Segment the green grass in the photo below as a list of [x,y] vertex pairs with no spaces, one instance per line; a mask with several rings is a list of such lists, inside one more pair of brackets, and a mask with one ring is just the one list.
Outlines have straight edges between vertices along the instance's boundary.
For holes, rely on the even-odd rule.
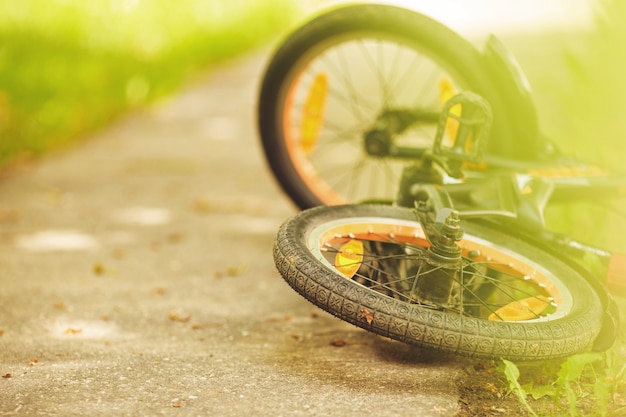
[[[560,364],[556,363],[537,365],[518,365],[503,359],[502,371],[509,385],[510,392],[515,395],[526,410],[529,416],[538,417],[571,417],[592,415],[600,417],[621,416],[626,412],[626,404],[618,397],[626,384],[625,373],[626,366],[613,349],[606,354],[596,353],[583,353],[566,358]],[[540,366],[544,374],[552,374],[553,380],[548,383],[544,382],[537,383],[537,370]]]
[[213,63],[255,46],[286,29],[299,12],[295,3],[288,0],[257,1],[253,0],[110,0],[21,0],[0,2],[0,167],[12,161],[35,156],[72,142],[132,108],[172,92],[186,80]]

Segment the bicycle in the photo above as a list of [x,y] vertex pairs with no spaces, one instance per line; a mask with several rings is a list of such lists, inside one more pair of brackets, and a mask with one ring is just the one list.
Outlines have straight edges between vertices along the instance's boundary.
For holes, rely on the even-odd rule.
[[[607,289],[625,293],[626,257],[549,232],[544,226],[543,212],[547,202],[626,195],[626,180],[562,155],[539,131],[536,112],[524,74],[504,45],[494,36],[489,37],[483,54],[456,33],[427,16],[398,7],[378,4],[355,4],[322,13],[292,33],[276,51],[266,69],[259,98],[259,128],[266,156],[277,181],[302,211],[281,225],[274,247],[275,264],[282,277],[303,297],[339,318],[380,335],[411,344],[473,357],[536,360],[567,356],[591,348],[602,351],[612,345],[618,329],[616,307]],[[609,280],[601,282],[576,260],[587,253],[604,261]]]

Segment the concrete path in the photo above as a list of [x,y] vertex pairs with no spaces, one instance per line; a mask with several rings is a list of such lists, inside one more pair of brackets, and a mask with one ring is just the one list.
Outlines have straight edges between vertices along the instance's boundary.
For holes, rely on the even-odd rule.
[[455,380],[462,375],[460,359],[419,350],[365,333],[318,310],[290,289],[274,269],[270,247],[279,224],[296,210],[276,186],[264,162],[256,134],[254,112],[258,79],[267,55],[260,53],[223,65],[171,99],[119,121],[72,150],[50,156],[0,182],[0,415],[105,415],[152,416],[156,415],[285,416],[297,415],[344,416],[452,416],[458,411]]

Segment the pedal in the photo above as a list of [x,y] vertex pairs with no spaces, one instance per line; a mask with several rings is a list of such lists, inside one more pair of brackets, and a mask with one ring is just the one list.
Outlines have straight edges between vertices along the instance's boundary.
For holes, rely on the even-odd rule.
[[433,154],[446,159],[450,162],[459,164],[463,162],[477,163],[482,160],[485,146],[492,123],[492,113],[490,104],[483,98],[477,94],[466,91],[456,95],[446,102],[443,106],[433,147]]

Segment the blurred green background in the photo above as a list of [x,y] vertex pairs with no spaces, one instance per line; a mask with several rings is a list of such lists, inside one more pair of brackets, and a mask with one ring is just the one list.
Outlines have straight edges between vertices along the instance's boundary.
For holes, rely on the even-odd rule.
[[[325,4],[323,0],[296,2],[289,0],[92,0],[21,0],[0,2],[0,167],[12,160],[28,158],[71,142],[128,110],[171,92],[210,64],[267,42],[271,38],[285,33],[288,27],[302,17],[307,6]],[[506,39],[529,76],[539,108],[543,130],[563,148],[586,158],[606,163],[616,169],[623,169],[625,141],[621,139],[626,126],[623,115],[624,106],[626,60],[623,46],[626,40],[626,2],[618,0],[597,0],[594,30],[568,33],[541,32],[541,36]]]
[[[542,132],[553,141],[562,152],[609,169],[617,173],[626,174],[626,86],[626,24],[626,2],[619,0],[589,1],[593,6],[592,24],[588,29],[580,30],[547,32],[535,37],[519,37],[506,40],[518,58],[533,88],[533,95],[537,106]],[[623,199],[612,202],[595,201],[575,203],[564,206],[549,206],[547,214],[548,225],[551,229],[566,232],[579,240],[626,253],[626,212]]]
[[298,4],[290,0],[88,0],[21,0],[0,2],[0,167],[39,155],[53,148],[64,146],[132,108],[169,93],[210,64],[261,44],[285,30],[298,13]]
[[616,170],[626,171],[623,166],[626,161],[626,120],[623,116],[626,105],[626,51],[624,47],[626,40],[626,2],[619,0],[589,0],[593,7],[592,26],[584,30],[543,35],[529,41],[518,40],[516,52],[532,85],[539,112],[542,130],[564,150],[586,160],[600,161]]

